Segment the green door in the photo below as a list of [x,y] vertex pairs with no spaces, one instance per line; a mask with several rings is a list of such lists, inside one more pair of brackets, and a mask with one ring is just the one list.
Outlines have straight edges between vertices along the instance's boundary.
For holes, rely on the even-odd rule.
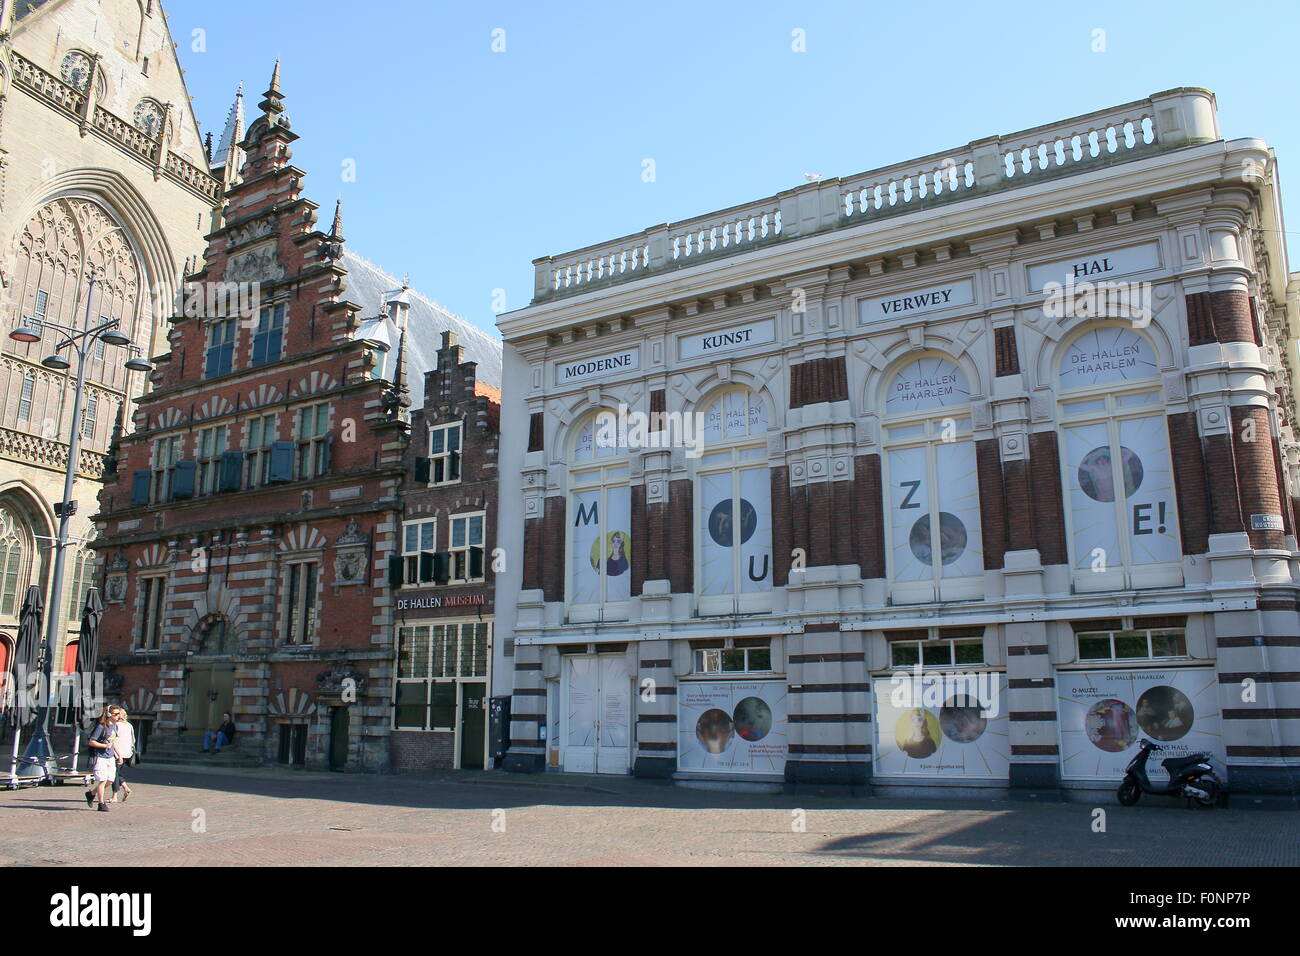
[[211,704],[210,694],[212,681],[212,672],[210,666],[198,666],[190,669],[186,679],[186,707],[185,726],[189,732],[201,732],[215,728],[208,723]]
[[331,720],[329,766],[331,771],[342,772],[346,767],[348,752],[349,724],[349,708],[345,706],[331,708]]
[[483,769],[486,732],[487,703],[486,698],[486,683],[461,683],[461,719],[459,731],[460,769]]

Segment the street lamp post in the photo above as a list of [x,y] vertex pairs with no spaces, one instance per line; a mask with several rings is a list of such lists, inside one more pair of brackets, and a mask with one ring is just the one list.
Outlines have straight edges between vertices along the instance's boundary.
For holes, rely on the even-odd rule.
[[58,646],[61,623],[61,603],[71,514],[75,513],[73,493],[82,429],[81,414],[87,359],[93,343],[98,339],[108,345],[130,348],[134,354],[124,365],[130,371],[149,371],[152,366],[138,355],[139,351],[121,331],[119,319],[112,319],[91,327],[91,307],[97,277],[93,268],[89,274],[84,323],[81,329],[44,319],[37,328],[25,324],[10,332],[10,339],[30,344],[40,341],[45,328],[58,333],[60,339],[53,353],[41,362],[48,368],[66,370],[72,364],[58,353],[66,349],[75,354],[78,362],[72,414],[72,425],[62,500],[55,508],[59,521],[51,593],[47,611],[47,624],[41,669],[43,685],[34,733],[25,751],[19,776],[41,776],[48,780],[58,769],[49,738],[53,654]]

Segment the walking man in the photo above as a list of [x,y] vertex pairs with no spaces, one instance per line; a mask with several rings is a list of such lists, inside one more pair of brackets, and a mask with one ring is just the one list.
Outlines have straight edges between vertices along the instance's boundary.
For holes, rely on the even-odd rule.
[[117,757],[114,749],[115,723],[107,704],[88,741],[94,784],[85,794],[88,807],[97,804],[97,810],[106,813],[109,809],[105,801],[106,791],[117,775]]

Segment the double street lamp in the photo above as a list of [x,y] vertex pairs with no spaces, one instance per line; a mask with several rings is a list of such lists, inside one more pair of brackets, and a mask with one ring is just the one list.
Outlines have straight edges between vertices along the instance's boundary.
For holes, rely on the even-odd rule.
[[41,669],[43,684],[34,733],[25,751],[19,776],[51,778],[59,770],[49,739],[53,657],[59,642],[66,549],[69,543],[69,520],[75,509],[73,489],[79,455],[82,430],[81,415],[87,360],[96,342],[129,349],[132,355],[123,365],[130,371],[150,372],[153,366],[141,356],[141,350],[121,331],[119,319],[109,319],[95,326],[91,325],[92,301],[98,277],[94,269],[89,271],[83,327],[78,328],[43,319],[37,323],[26,322],[8,333],[11,339],[28,344],[40,342],[47,330],[56,333],[57,341],[53,352],[42,360],[42,366],[59,371],[70,370],[71,362],[63,353],[76,357],[78,363],[72,414],[72,424],[62,501],[54,507],[59,520],[51,593],[47,611],[47,624]]

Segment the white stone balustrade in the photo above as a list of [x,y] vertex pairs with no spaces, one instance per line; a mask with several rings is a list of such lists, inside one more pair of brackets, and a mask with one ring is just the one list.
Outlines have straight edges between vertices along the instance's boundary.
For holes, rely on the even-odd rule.
[[535,261],[535,298],[542,299],[600,285],[628,281],[661,269],[681,267],[704,259],[738,254],[768,242],[784,241],[917,209],[926,204],[1027,185],[1046,177],[1095,164],[1109,164],[1150,152],[1214,141],[1219,137],[1213,94],[1200,89],[1178,88],[1117,107],[1010,134],[975,141],[963,147],[852,176],[815,182],[754,202],[677,223],[656,226],[635,235]]

